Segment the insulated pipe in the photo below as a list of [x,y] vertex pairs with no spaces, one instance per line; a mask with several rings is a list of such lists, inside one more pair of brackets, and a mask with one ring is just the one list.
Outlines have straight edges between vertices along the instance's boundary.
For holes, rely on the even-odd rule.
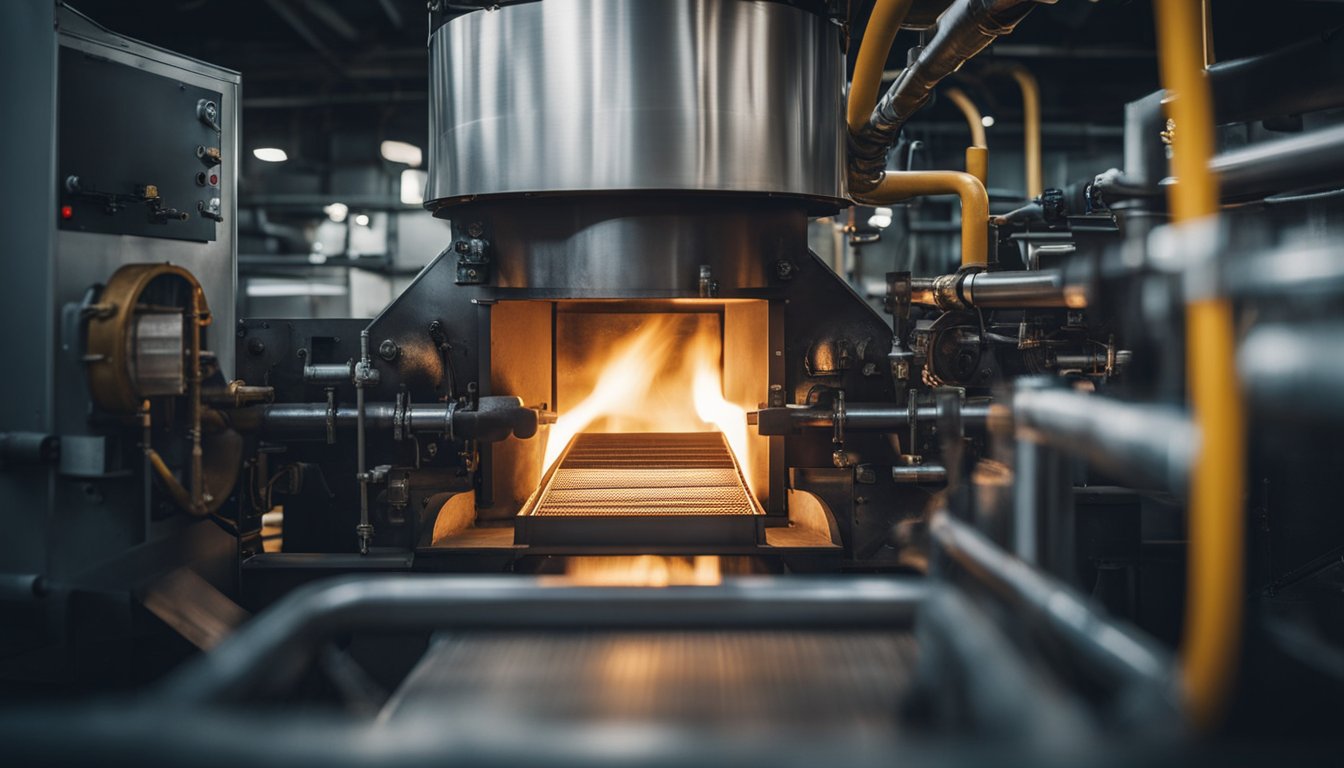
[[872,205],[888,205],[922,195],[957,194],[961,204],[961,261],[963,265],[985,264],[987,259],[989,246],[988,229],[989,204],[987,192],[980,180],[971,174],[953,171],[920,171],[900,172],[888,171],[882,173],[878,184],[868,192],[854,195],[856,200]]
[[1007,71],[1021,89],[1023,101],[1025,173],[1027,198],[1032,199],[1039,197],[1043,192],[1041,149],[1041,130],[1040,97],[1038,81],[1028,69],[1020,65],[1014,65]]
[[851,133],[859,133],[866,125],[876,104],[886,61],[895,38],[914,0],[877,0],[868,20],[856,58],[847,101],[847,123]]
[[924,106],[938,83],[1002,35],[1010,33],[1038,2],[1050,2],[1054,0],[956,0],[939,18],[932,36],[879,101],[862,130],[850,132],[848,157],[850,189],[861,195],[877,189],[883,180],[887,152],[903,125],[913,113]]
[[1185,238],[1192,262],[1186,273],[1186,345],[1188,386],[1195,426],[1202,435],[1190,482],[1186,612],[1180,656],[1187,703],[1196,726],[1208,729],[1216,725],[1224,711],[1238,666],[1243,629],[1245,441],[1244,409],[1235,362],[1235,329],[1231,302],[1218,293],[1211,233],[1219,211],[1219,181],[1209,169],[1214,143],[1214,118],[1211,95],[1202,60],[1203,38],[1199,0],[1155,0],[1160,71],[1163,86],[1172,97],[1168,111],[1176,126],[1172,164],[1178,182],[1167,191],[1176,230]]
[[1059,388],[1033,389],[1019,388],[1013,397],[1014,430],[1021,437],[1080,456],[1093,466],[1127,483],[1180,495],[1186,493],[1199,438],[1189,418],[1181,410],[1146,404],[1133,404]]

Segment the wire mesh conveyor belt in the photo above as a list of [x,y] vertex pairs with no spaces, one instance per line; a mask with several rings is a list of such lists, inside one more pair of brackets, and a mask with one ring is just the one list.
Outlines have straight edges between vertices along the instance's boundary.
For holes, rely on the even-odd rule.
[[383,721],[421,717],[468,716],[490,723],[598,726],[615,723],[672,723],[692,729],[811,729],[887,735],[895,728],[900,699],[909,686],[917,648],[911,633],[883,631],[835,632],[685,631],[663,632],[575,633],[545,636],[514,634],[440,635],[381,712]]
[[759,539],[761,512],[749,491],[723,435],[718,432],[660,433],[578,434],[517,517],[517,541],[534,545],[754,545]]

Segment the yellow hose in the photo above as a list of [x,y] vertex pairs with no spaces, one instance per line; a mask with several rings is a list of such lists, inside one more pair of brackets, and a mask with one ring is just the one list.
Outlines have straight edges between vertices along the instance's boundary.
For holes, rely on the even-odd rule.
[[945,91],[945,96],[958,107],[967,122],[972,138],[972,147],[987,147],[987,140],[982,116],[979,110],[963,90],[956,88],[950,88]]
[[[1234,361],[1234,329],[1231,305],[1223,296],[1189,299],[1186,306],[1187,371],[1193,417],[1201,437],[1190,485],[1186,616],[1180,655],[1184,688],[1191,717],[1197,726],[1206,729],[1217,725],[1233,685],[1240,651],[1243,609],[1245,444],[1244,409]],[[1169,203],[1176,226],[1216,216],[1219,210],[1218,178],[1207,169],[1215,145],[1211,97],[1203,66],[1203,35],[1199,0],[1155,0],[1162,83],[1170,95],[1169,114],[1175,124],[1172,165],[1177,182],[1169,191]]]
[[851,132],[857,134],[865,127],[876,105],[882,77],[888,55],[896,35],[914,0],[878,0],[871,14],[857,55],[847,103],[847,123]]
[[985,263],[988,252],[988,197],[984,185],[972,174],[954,171],[891,172],[885,173],[878,187],[862,196],[861,202],[876,205],[886,205],[922,195],[957,194],[961,204],[961,258],[963,266]]
[[1033,74],[1023,66],[1015,65],[1009,71],[1021,90],[1023,99],[1025,172],[1027,197],[1032,198],[1040,196],[1043,190],[1041,152],[1040,103],[1039,85]]

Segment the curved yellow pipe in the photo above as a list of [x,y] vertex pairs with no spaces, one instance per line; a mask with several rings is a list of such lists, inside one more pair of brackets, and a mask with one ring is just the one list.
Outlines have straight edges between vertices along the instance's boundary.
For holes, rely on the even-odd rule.
[[1024,144],[1026,191],[1029,198],[1039,197],[1043,191],[1041,152],[1040,103],[1039,85],[1034,75],[1027,69],[1019,64],[1009,68],[1009,73],[1017,83],[1022,93],[1024,121]]
[[957,194],[961,204],[961,260],[963,265],[981,264],[986,262],[988,251],[988,196],[984,186],[973,174],[953,171],[892,172],[885,173],[877,188],[861,196],[860,202],[876,205],[886,205],[922,195]]
[[895,37],[914,0],[878,0],[871,14],[857,55],[847,103],[847,123],[851,132],[857,134],[865,127],[876,105],[883,70]]
[[962,113],[968,125],[972,139],[972,146],[987,148],[987,140],[982,116],[979,110],[966,93],[958,88],[949,88],[944,92],[946,97],[955,104]]
[[[1201,437],[1190,485],[1186,615],[1180,654],[1184,690],[1193,722],[1204,729],[1216,725],[1231,691],[1237,669],[1243,626],[1245,438],[1244,409],[1234,361],[1234,325],[1230,301],[1204,289],[1186,303],[1187,375],[1193,418]],[[1212,219],[1219,211],[1218,178],[1207,169],[1214,148],[1214,125],[1211,96],[1203,66],[1203,35],[1199,0],[1155,0],[1162,83],[1170,95],[1169,115],[1175,124],[1172,166],[1178,182],[1169,189],[1169,203],[1176,226]]]

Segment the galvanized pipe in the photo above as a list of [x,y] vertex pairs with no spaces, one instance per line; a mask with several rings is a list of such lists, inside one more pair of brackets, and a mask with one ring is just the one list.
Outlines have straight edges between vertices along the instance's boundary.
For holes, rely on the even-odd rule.
[[1209,164],[1210,170],[1220,178],[1224,198],[1256,197],[1329,183],[1344,183],[1344,124],[1278,140],[1249,145],[1214,156]]

